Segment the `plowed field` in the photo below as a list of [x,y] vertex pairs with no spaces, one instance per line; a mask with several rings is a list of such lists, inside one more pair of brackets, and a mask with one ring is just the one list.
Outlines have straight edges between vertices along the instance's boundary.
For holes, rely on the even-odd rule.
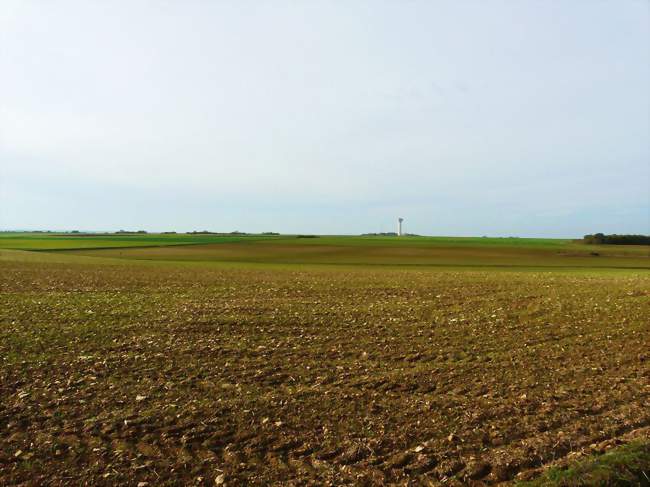
[[530,477],[546,464],[602,449],[630,437],[647,438],[650,425],[650,277],[647,271],[522,271],[316,267],[224,266],[94,262],[92,257],[69,257],[70,262],[15,260],[9,253],[0,264],[0,484],[187,485],[277,485],[492,484]]

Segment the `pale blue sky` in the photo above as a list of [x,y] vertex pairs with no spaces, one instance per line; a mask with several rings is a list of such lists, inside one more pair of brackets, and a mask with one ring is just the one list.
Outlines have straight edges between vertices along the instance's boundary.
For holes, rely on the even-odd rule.
[[407,231],[433,235],[502,235],[572,237],[599,231],[607,233],[650,233],[650,3],[644,0],[498,1],[485,0],[369,1],[54,1],[4,0],[0,5],[0,228],[111,230],[121,229],[356,233],[394,230],[396,216],[404,216]]

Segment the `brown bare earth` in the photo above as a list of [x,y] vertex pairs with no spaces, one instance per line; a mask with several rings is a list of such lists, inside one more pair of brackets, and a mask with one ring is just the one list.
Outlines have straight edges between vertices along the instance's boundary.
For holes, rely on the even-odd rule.
[[168,264],[95,263],[88,257],[66,263],[4,259],[0,266],[0,485],[55,485],[276,485],[492,484],[530,477],[546,464],[600,450],[629,438],[649,438],[650,410],[650,275],[644,271],[528,271],[524,272],[414,269],[235,267]]

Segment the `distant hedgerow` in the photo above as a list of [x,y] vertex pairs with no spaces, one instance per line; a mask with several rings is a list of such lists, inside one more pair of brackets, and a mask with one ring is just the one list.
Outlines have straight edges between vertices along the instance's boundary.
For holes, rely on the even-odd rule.
[[604,244],[627,245],[650,245],[650,236],[642,235],[616,235],[618,234],[607,235],[600,233],[585,235],[583,241],[588,244]]

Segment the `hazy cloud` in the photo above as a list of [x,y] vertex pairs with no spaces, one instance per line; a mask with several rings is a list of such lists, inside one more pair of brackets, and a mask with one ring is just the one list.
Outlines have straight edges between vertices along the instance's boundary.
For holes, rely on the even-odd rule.
[[647,2],[521,2],[487,1],[344,2],[72,1],[43,2],[20,0],[2,2],[0,19],[0,227],[113,229],[136,226],[153,230],[209,228],[223,230],[352,233],[391,228],[397,214],[407,217],[409,231],[432,234],[497,234],[569,236],[590,232],[650,232],[650,95],[650,19]]

